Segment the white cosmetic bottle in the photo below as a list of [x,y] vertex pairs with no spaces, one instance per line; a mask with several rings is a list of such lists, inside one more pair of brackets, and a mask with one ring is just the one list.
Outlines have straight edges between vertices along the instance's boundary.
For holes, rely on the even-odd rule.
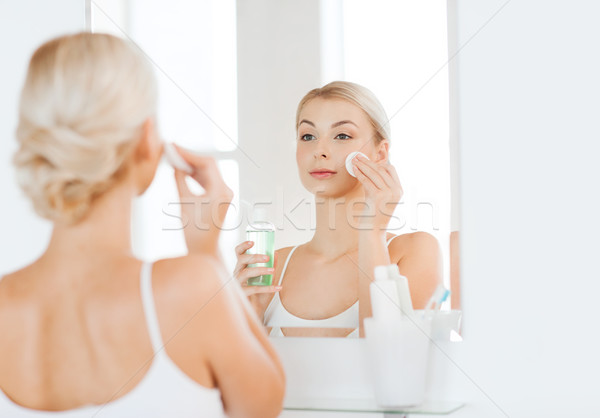
[[425,399],[430,341],[429,337],[432,321],[414,316],[406,278],[400,274],[396,264],[375,267],[375,280],[370,286],[373,317],[364,319],[366,343],[366,353],[370,367],[375,398],[378,405],[387,408],[402,408],[422,404]]
[[413,317],[414,313],[407,278],[401,275],[396,264],[376,266],[374,270],[375,281],[371,283],[370,288],[373,318],[377,320],[384,320],[399,319],[403,315]]
[[394,265],[386,266],[376,266],[374,270],[375,281],[370,284],[370,292],[373,318],[378,321],[391,321],[401,319],[401,304],[399,296],[397,283],[389,272]]

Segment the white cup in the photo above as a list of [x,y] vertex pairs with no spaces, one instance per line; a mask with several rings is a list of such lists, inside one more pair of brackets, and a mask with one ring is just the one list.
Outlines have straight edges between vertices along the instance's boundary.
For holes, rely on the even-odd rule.
[[421,317],[415,317],[411,319],[407,318],[390,322],[377,321],[372,318],[365,318],[364,322],[366,339],[366,351],[371,372],[376,402],[383,407],[404,407],[418,405],[424,402],[429,353],[431,342],[430,335],[432,323],[431,319],[425,319]]
[[[461,324],[462,312],[461,310],[439,311],[429,311],[429,315],[432,320],[431,334],[431,338],[436,341],[450,341],[452,330],[459,334]],[[425,316],[425,310],[414,310],[415,316],[421,318]]]
[[437,341],[450,341],[451,337],[451,332],[454,331],[459,334],[460,330],[460,325],[462,314],[462,310],[453,310],[449,311],[435,311],[432,318],[432,325],[431,338]]

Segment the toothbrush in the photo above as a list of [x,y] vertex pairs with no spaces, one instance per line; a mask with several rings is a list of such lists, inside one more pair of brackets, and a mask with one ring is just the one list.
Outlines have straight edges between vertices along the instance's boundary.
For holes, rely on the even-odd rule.
[[425,307],[424,317],[428,317],[433,309],[438,310],[441,308],[441,304],[447,299],[450,294],[450,290],[446,289],[443,285],[439,284],[430,298]]

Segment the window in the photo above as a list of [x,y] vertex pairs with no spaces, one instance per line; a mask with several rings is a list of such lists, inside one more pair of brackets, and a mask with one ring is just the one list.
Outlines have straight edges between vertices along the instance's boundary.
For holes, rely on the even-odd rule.
[[[92,31],[107,32],[132,40],[137,43],[154,66],[158,81],[159,91],[158,129],[164,140],[174,142],[187,148],[216,158],[225,180],[237,197],[239,181],[238,166],[232,154],[237,145],[237,108],[236,27],[235,0],[217,0],[198,2],[179,0],[168,2],[153,0],[95,0],[90,3]],[[185,254],[186,250],[179,217],[178,198],[171,167],[161,163],[152,186],[134,205],[134,220],[132,231],[134,252],[138,257],[149,260]],[[220,242],[227,265],[231,265],[236,259],[231,249],[237,244],[237,233],[233,230],[235,213],[229,213]]]

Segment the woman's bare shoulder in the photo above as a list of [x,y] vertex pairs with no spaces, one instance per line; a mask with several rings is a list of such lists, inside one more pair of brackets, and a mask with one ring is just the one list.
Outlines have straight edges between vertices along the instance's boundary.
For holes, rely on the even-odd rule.
[[181,336],[180,341],[188,340],[196,342],[197,335],[204,335],[208,338],[213,338],[218,331],[232,315],[230,311],[236,311],[238,305],[236,300],[239,284],[228,274],[220,261],[213,257],[206,255],[189,256],[160,260],[154,263],[152,284],[157,311],[163,335],[170,335],[177,334]]
[[275,251],[275,274],[278,278],[280,272],[282,271],[284,265],[286,260],[290,254],[290,253],[296,246],[290,246],[286,247],[283,247]]
[[163,293],[163,292],[180,300],[182,299],[192,298],[196,303],[200,303],[205,297],[210,297],[211,292],[217,291],[226,284],[226,279],[224,268],[217,259],[208,255],[190,255],[182,257],[162,259],[154,263],[153,270],[153,284],[157,292]]
[[411,253],[417,252],[437,250],[439,247],[439,243],[436,237],[429,233],[424,231],[418,231],[399,235],[388,234],[387,239],[389,241],[391,240],[388,247],[390,256],[393,262],[397,264],[401,259]]
[[290,246],[286,247],[283,247],[276,250],[275,249],[275,253],[279,256],[287,256],[289,253],[294,247],[295,246]]
[[411,241],[412,243],[417,242],[437,240],[433,234],[423,231],[414,231],[416,232],[402,234],[398,235],[394,235],[388,232],[387,238],[388,240],[392,239],[391,243],[402,242],[406,243]]

